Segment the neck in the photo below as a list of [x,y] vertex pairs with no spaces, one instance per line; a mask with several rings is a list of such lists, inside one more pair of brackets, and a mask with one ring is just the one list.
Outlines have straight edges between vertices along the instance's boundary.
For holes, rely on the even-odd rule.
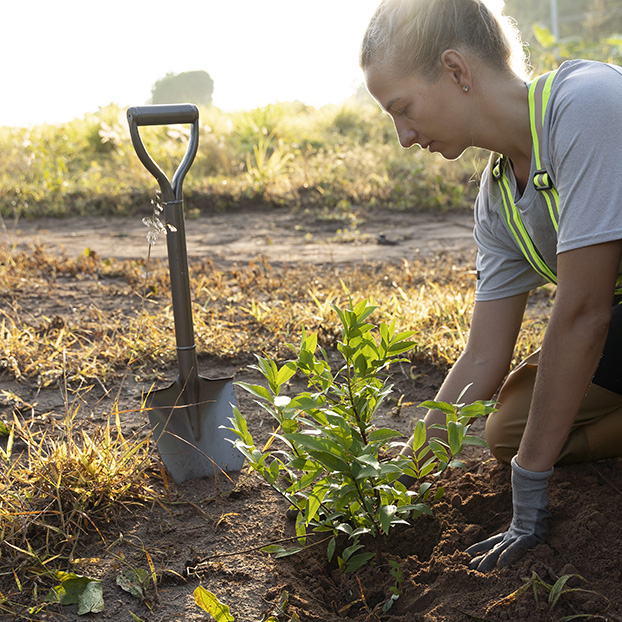
[[528,92],[524,82],[516,76],[500,76],[498,71],[490,71],[482,76],[477,105],[478,131],[476,135],[477,146],[505,155],[512,161],[516,177],[528,176],[531,160],[532,142],[529,118]]

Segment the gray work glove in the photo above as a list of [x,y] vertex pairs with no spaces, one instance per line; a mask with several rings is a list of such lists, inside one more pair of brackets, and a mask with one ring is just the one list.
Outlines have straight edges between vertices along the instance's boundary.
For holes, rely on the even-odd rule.
[[515,456],[511,461],[512,473],[513,517],[508,530],[470,547],[465,551],[471,555],[480,554],[469,563],[470,568],[485,572],[497,567],[502,568],[515,562],[528,550],[543,542],[548,531],[547,520],[550,516],[547,491],[548,480],[553,472],[553,468],[544,472],[533,472],[518,466]]

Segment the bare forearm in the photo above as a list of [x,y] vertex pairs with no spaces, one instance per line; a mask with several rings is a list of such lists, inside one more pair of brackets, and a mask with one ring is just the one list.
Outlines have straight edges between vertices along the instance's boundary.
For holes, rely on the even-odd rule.
[[570,320],[565,318],[557,319],[552,316],[542,347],[530,413],[517,458],[518,462],[523,468],[533,471],[546,471],[554,464],[566,440],[597,366],[606,338],[607,324],[606,320],[587,317]]

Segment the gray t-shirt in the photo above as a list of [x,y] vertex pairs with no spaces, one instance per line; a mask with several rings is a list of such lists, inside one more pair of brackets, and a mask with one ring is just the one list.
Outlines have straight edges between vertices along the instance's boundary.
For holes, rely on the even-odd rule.
[[[506,170],[514,199],[526,229],[545,262],[555,273],[558,253],[600,243],[622,239],[622,68],[598,62],[577,60],[562,64],[553,80],[550,99],[547,106],[540,143],[541,161],[559,194],[559,227],[556,233],[543,194],[536,190],[532,182],[535,166],[533,154],[529,182],[522,196],[518,192],[515,178],[509,165]],[[478,246],[476,300],[483,301],[499,299],[526,292],[547,282],[529,265],[505,223],[501,194],[488,166],[483,175],[479,194],[475,204],[475,221],[474,236]]]

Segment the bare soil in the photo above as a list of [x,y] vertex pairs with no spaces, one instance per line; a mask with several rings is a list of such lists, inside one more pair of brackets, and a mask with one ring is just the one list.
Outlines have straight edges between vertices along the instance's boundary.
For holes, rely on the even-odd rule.
[[[563,620],[582,613],[585,620],[622,620],[622,521],[622,463],[618,460],[557,468],[550,484],[551,518],[549,538],[512,567],[484,574],[468,569],[467,546],[507,527],[511,517],[510,467],[497,463],[486,450],[471,449],[466,454],[466,471],[453,471],[445,486],[448,494],[435,507],[435,516],[396,531],[388,540],[384,559],[353,574],[343,574],[328,561],[321,545],[294,556],[276,560],[258,550],[263,545],[293,536],[293,525],[285,519],[286,504],[258,477],[243,470],[229,482],[225,478],[194,480],[172,486],[167,507],[145,507],[121,518],[82,551],[73,571],[102,579],[106,609],[92,618],[97,620],[166,622],[210,619],[193,601],[193,590],[200,584],[230,606],[237,622],[258,622],[274,610],[279,622],[288,622],[295,612],[302,622],[372,621],[395,622],[458,622],[509,620],[515,622]],[[209,256],[216,262],[245,262],[261,254],[274,266],[294,261],[311,264],[395,262],[443,251],[474,257],[470,215],[372,214],[353,229],[336,222],[319,222],[307,215],[274,210],[206,216],[186,223],[190,259]],[[54,252],[75,256],[89,249],[102,257],[145,257],[146,231],[139,219],[86,219],[6,223],[0,243],[26,250],[36,241]],[[386,423],[408,435],[420,401],[433,398],[444,374],[433,367],[405,367],[395,373],[395,397],[403,396],[403,408],[397,409],[393,400],[382,413]],[[58,284],[53,295],[33,291],[28,300],[32,314],[71,313],[72,308],[85,303],[110,308],[109,293],[87,278]],[[113,398],[133,412],[145,387],[127,377],[117,386],[95,387],[81,398],[89,415],[83,425],[97,425]],[[0,386],[33,407],[29,415],[61,418],[66,403],[59,387],[41,390],[29,382],[18,382],[2,372]],[[143,603],[119,588],[115,583],[120,555],[137,567],[147,568],[146,549],[163,579]],[[237,380],[258,382],[258,375],[247,367],[247,362],[200,357],[201,374],[210,377],[234,374]],[[543,590],[535,600],[533,588],[519,590],[535,574],[550,585],[563,575],[575,575],[565,586],[578,589],[562,595],[552,609]],[[256,438],[266,440],[272,427],[268,418],[243,391],[238,392],[239,406]],[[394,581],[389,571],[391,560],[399,562],[403,575],[399,599],[387,613],[381,612]],[[32,618],[43,620],[80,620],[73,605]],[[127,414],[122,423],[128,429],[148,428],[138,414]],[[10,419],[15,403],[0,397],[0,419]],[[154,256],[166,256],[165,243],[155,246]],[[14,583],[0,585],[1,592],[15,594]],[[278,605],[287,593],[286,615],[279,614]]]

